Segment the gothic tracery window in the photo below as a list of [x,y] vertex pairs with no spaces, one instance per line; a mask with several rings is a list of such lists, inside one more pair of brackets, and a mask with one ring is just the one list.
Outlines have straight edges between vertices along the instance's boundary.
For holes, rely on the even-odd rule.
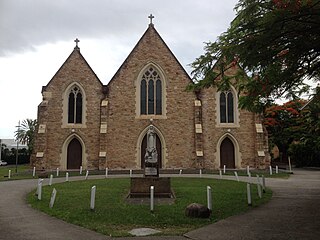
[[220,123],[234,123],[234,97],[232,92],[231,91],[227,91],[225,92],[221,92],[220,95]]
[[149,67],[144,73],[141,80],[140,85],[140,114],[143,115],[162,115],[162,83],[161,78],[159,74],[154,67]]
[[83,102],[81,90],[76,86],[75,86],[71,88],[68,98],[68,123],[81,124],[82,122],[82,110]]

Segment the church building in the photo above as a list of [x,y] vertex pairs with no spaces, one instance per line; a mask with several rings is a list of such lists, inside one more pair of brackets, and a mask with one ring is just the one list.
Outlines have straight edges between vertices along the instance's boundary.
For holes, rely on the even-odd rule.
[[[147,29],[131,52],[110,81],[105,86],[99,79],[81,53],[76,39],[76,45],[70,55],[46,86],[41,87],[43,99],[38,108],[38,127],[35,138],[34,152],[31,158],[31,164],[38,170],[44,169],[51,170],[58,168],[62,170],[83,168],[84,169],[143,169],[147,144],[146,137],[149,126],[154,128],[159,169],[217,169],[221,168],[240,169],[249,166],[253,168],[267,168],[270,164],[270,156],[268,152],[267,134],[258,115],[238,108],[238,91],[233,86],[227,91],[219,92],[214,87],[195,92],[185,90],[192,80],[156,30],[152,20]],[[236,65],[225,74],[231,74],[238,70]]]

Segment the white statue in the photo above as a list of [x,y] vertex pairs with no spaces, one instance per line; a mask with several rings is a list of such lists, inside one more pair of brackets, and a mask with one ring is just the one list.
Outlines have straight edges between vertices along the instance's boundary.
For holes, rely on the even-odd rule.
[[158,157],[157,151],[156,148],[156,134],[155,134],[153,125],[150,125],[149,129],[147,133],[147,145],[145,157],[145,162],[148,163],[157,163]]

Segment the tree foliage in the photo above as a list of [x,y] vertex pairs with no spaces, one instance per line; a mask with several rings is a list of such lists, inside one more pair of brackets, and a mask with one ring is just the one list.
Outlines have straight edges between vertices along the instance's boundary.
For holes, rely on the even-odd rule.
[[24,119],[18,129],[15,132],[15,136],[16,140],[22,143],[22,144],[27,144],[30,155],[32,153],[34,141],[34,137],[37,125],[37,120],[28,119]]
[[[307,89],[303,83],[304,79],[312,79],[318,82],[320,75],[320,0],[240,0],[235,8],[236,16],[227,31],[219,36],[215,42],[207,42],[204,48],[205,52],[191,64],[193,68],[192,76],[195,83],[188,89],[206,88],[205,87],[226,85],[230,78],[224,78],[223,70],[237,63],[241,70],[235,77],[238,81],[238,89],[246,94],[240,98],[240,107],[257,112],[262,112],[265,106],[271,103],[276,98],[285,96],[296,97]],[[214,67],[222,71],[218,72],[212,71]],[[222,80],[217,81],[220,75]]]

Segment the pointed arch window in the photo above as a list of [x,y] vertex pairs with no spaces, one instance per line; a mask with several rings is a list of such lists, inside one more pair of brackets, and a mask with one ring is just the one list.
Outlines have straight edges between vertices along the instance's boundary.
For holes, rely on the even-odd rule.
[[68,123],[79,124],[83,123],[82,122],[83,103],[83,99],[81,91],[79,87],[75,86],[71,88],[68,98]]
[[143,115],[162,115],[162,82],[161,78],[159,74],[155,68],[151,66],[146,70],[142,76],[142,78],[140,84],[140,114]]
[[234,97],[232,92],[231,91],[227,91],[225,92],[221,92],[220,95],[220,123],[234,123],[234,118],[235,120],[234,113],[235,115],[234,106]]

